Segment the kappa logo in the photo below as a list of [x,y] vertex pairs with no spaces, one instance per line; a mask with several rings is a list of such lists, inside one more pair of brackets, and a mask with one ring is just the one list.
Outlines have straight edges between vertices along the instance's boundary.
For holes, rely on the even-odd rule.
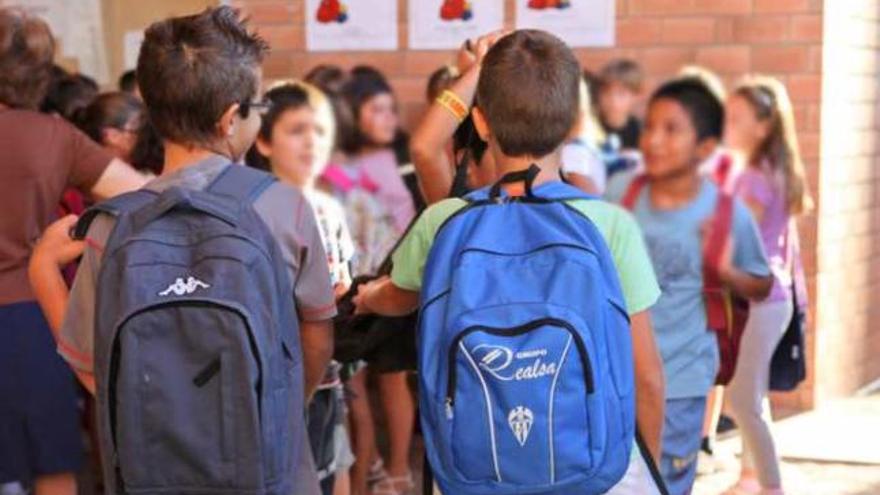
[[182,278],[177,278],[168,288],[163,291],[158,293],[158,295],[163,297],[171,295],[172,293],[177,296],[189,295],[200,289],[207,289],[211,287],[210,285],[194,277],[190,276],[185,280]]
[[[480,367],[496,378],[503,381],[519,381],[536,379],[556,374],[557,366],[556,362],[548,362],[544,360],[548,353],[546,349],[540,349],[516,352],[504,346],[485,344],[480,344],[473,348],[472,352]],[[521,361],[529,360],[521,365]]]
[[529,409],[523,406],[518,406],[510,411],[508,418],[509,425],[513,433],[521,447],[524,447],[530,433],[534,420],[533,412]]

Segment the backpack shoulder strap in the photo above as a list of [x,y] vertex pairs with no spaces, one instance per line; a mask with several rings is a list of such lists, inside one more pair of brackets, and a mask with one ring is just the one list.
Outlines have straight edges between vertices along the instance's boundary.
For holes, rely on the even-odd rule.
[[621,205],[626,209],[632,211],[635,207],[638,199],[642,191],[647,184],[647,175],[641,174],[634,177],[624,194],[621,200]]
[[724,329],[727,325],[727,312],[724,294],[724,287],[718,269],[728,241],[731,235],[734,200],[732,196],[718,187],[718,197],[714,213],[710,223],[710,229],[704,243],[702,267],[703,277],[703,290],[707,314],[708,326],[713,329]]
[[234,164],[229,164],[214,180],[207,189],[209,192],[230,197],[239,202],[253,203],[269,186],[277,180],[274,176],[265,172],[246,166]]
[[72,238],[76,240],[84,240],[93,221],[101,214],[117,217],[123,214],[131,213],[141,208],[157,197],[157,192],[146,189],[141,189],[119,195],[99,203],[86,210],[80,217],[71,234]]

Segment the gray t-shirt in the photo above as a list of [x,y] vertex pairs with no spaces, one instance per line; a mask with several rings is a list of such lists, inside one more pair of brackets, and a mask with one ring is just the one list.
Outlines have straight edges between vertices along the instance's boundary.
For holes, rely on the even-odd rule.
[[[699,193],[688,205],[672,210],[658,210],[651,205],[648,186],[644,188],[636,202],[633,213],[642,229],[662,293],[661,297],[650,312],[665,370],[667,400],[705,396],[713,384],[719,364],[717,342],[714,334],[707,326],[705,305],[703,298],[702,259],[703,241],[702,228],[714,215],[719,189],[708,180],[703,180]],[[748,209],[739,201],[735,200],[731,230],[733,242],[732,262],[740,270],[756,276],[768,276],[770,272],[766,256],[756,226]],[[619,174],[609,181],[606,198],[616,202],[622,198],[633,178],[633,174]]]
[[[300,321],[320,321],[332,318],[336,313],[335,297],[330,283],[325,252],[312,208],[301,192],[277,181],[264,191],[254,203],[254,207],[277,241],[290,272],[292,284],[290,290]],[[58,338],[58,351],[73,368],[85,373],[93,373],[94,328],[96,287],[103,248],[113,228],[114,220],[107,216],[100,216],[92,223],[86,238],[87,246],[82,258],[70,295],[67,312]],[[227,166],[233,166],[226,157],[213,156],[167,176],[159,177],[144,187],[159,192],[174,186],[203,191]],[[297,494],[311,495],[320,493],[310,450],[304,434],[304,445],[297,478],[302,483],[296,490]]]

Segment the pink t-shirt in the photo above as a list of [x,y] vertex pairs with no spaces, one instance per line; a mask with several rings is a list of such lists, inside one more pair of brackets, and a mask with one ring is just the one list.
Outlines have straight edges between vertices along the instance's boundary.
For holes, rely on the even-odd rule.
[[394,153],[390,150],[380,150],[356,156],[351,159],[348,165],[367,176],[371,182],[377,186],[376,197],[393,217],[395,226],[398,232],[402,233],[416,214],[412,198],[398,170],[397,163]]
[[760,168],[748,167],[738,175],[734,188],[735,195],[748,202],[760,204],[764,208],[763,216],[758,225],[771,270],[774,276],[774,285],[767,301],[779,301],[789,297],[792,284],[791,264],[789,262],[790,255],[787,241],[789,230],[790,217],[787,210],[785,191],[782,177],[775,176],[766,163]]

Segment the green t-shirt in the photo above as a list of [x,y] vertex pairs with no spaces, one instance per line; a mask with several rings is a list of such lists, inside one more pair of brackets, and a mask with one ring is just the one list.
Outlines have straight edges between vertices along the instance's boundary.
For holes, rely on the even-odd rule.
[[[649,309],[659,299],[660,291],[654,272],[639,226],[630,214],[618,206],[599,200],[571,200],[568,204],[587,216],[595,225],[604,238],[614,259],[628,311],[632,315]],[[463,199],[453,198],[436,203],[424,211],[393,255],[392,282],[399,288],[416,292],[421,291],[423,272],[430,249],[438,230],[444,221],[467,204]]]

